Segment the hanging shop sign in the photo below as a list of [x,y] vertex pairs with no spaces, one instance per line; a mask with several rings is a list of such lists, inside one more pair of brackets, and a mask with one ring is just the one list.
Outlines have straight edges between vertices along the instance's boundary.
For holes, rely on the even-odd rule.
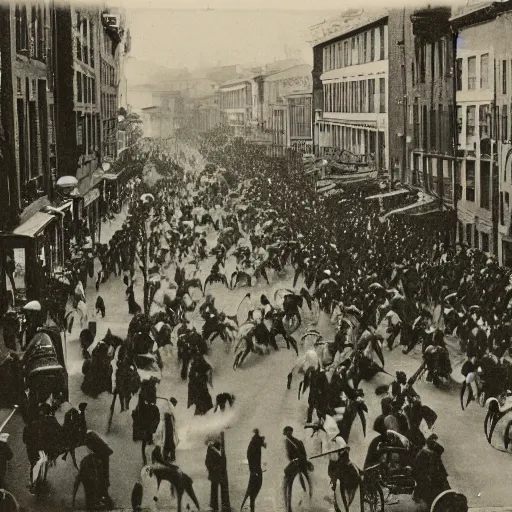
[[84,207],[86,207],[94,201],[99,198],[100,194],[100,190],[96,188],[88,192],[84,197],[84,204],[83,202]]

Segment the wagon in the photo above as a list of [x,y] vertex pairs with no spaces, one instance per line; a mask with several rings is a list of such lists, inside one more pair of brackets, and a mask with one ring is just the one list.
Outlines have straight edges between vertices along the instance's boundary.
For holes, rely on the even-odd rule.
[[49,330],[40,330],[30,342],[22,358],[22,363],[25,388],[28,393],[28,412],[32,412],[39,403],[47,401],[51,396],[60,401],[67,401],[69,397],[68,382],[68,374],[65,366],[60,334]]

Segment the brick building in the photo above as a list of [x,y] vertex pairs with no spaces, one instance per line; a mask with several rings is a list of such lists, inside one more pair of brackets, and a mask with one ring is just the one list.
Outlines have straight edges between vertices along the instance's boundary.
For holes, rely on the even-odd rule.
[[397,88],[399,83],[389,80],[390,71],[395,53],[390,51],[396,44],[401,34],[398,28],[399,11],[383,9],[370,11],[360,10],[351,10],[311,28],[313,52],[313,107],[314,111],[313,138],[316,152],[322,154],[333,149],[341,149],[369,165],[375,165],[380,172],[388,172],[399,148],[395,135],[397,118],[390,110],[390,82]]
[[[100,184],[103,179],[101,168],[101,114],[99,106],[100,74],[100,35],[105,29],[102,22],[107,11],[98,7],[81,7],[43,2],[20,3],[8,2],[0,5],[0,169],[0,201],[2,205],[0,216],[0,310],[5,310],[7,298],[13,295],[16,303],[37,298],[47,276],[67,259],[70,238],[79,219],[86,218],[94,238],[99,221]],[[54,185],[61,176],[77,176],[78,188],[72,196],[63,196]],[[12,259],[16,268],[14,283],[6,273],[6,263],[11,264]]]
[[[439,199],[438,204],[453,208],[456,170],[456,148],[454,114],[455,95],[454,86],[454,38],[450,27],[451,7],[446,7],[404,10],[404,42],[398,48],[403,57],[404,66],[397,67],[393,73],[403,77],[405,104],[405,114],[399,136],[403,151],[399,158],[401,181],[415,187],[421,188],[427,193]],[[397,98],[396,105],[401,98]]]
[[512,191],[510,161],[510,112],[512,101],[511,73],[512,57],[508,42],[512,27],[510,16],[512,2],[507,2],[470,5],[455,11],[451,20],[452,26],[457,35],[457,57],[455,70],[457,107],[458,143],[461,187],[457,210],[459,238],[470,245],[497,256],[501,263],[512,265],[511,207],[509,195]]

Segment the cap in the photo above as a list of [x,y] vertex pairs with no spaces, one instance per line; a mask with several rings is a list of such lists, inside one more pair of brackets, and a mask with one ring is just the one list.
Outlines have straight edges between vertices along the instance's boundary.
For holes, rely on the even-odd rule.
[[283,430],[283,434],[286,434],[288,432],[292,433],[293,431],[293,427],[289,426],[285,426]]

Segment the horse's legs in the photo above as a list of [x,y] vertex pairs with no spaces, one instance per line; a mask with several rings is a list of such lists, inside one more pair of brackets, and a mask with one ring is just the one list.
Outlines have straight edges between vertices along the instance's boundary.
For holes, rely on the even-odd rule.
[[73,448],[69,450],[68,453],[70,453],[73,463],[73,464],[78,471],[78,467],[76,459],[75,449]]
[[143,466],[146,466],[147,464],[146,451],[146,441],[144,440],[142,441],[141,450],[142,454]]
[[290,372],[287,377],[287,389],[289,390],[291,387],[292,379],[293,377],[292,372]]
[[241,357],[239,363],[240,366],[251,351],[251,348],[249,347],[247,347]]

